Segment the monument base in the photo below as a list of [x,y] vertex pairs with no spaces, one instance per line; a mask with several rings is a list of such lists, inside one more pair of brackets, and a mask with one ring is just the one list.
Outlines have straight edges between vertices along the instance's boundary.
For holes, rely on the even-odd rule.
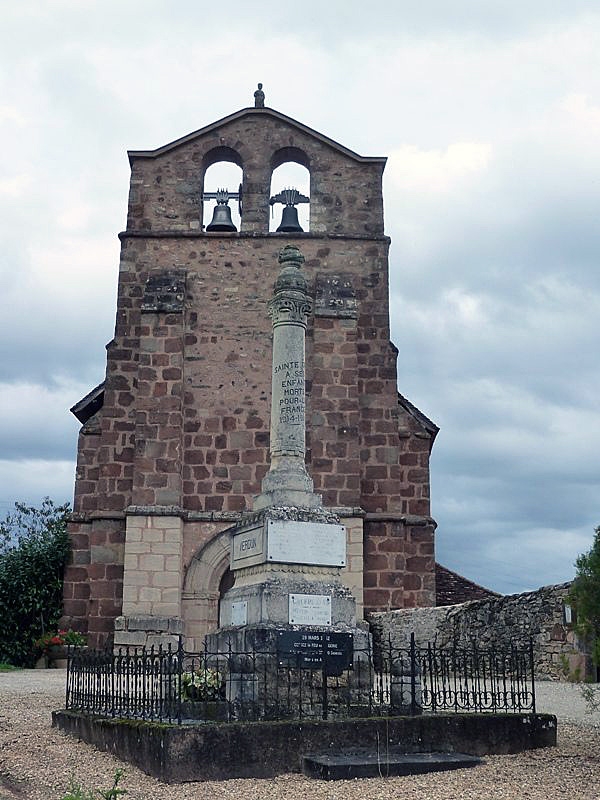
[[[337,625],[335,629],[318,627],[303,628],[273,624],[220,629],[206,638],[206,650],[215,666],[226,675],[226,699],[233,717],[238,719],[325,718],[360,716],[369,710],[373,686],[373,674],[370,659],[370,640],[367,628]],[[331,692],[331,682],[335,682],[335,693]],[[335,698],[334,702],[328,699],[332,693]]]
[[307,471],[303,460],[296,455],[290,456],[272,455],[271,466],[269,470],[262,480],[261,494],[254,498],[253,507],[256,511],[271,507],[284,506],[317,510],[322,510],[322,496],[314,493],[314,484]]
[[[235,575],[235,584],[221,599],[220,629],[206,637],[206,650],[226,674],[226,693],[233,715],[240,719],[291,718],[317,716],[346,716],[369,707],[373,673],[370,655],[370,641],[367,623],[357,624],[355,599],[350,589],[342,584],[340,574],[346,563],[346,531],[334,513],[321,507],[270,506],[250,514],[232,530],[231,568]],[[330,707],[331,681],[336,681],[336,708]]]
[[248,515],[231,530],[231,568],[235,576],[235,584],[221,600],[220,626],[269,625],[356,626],[355,600],[350,590],[341,583],[341,570],[346,564],[346,532],[335,513],[322,508],[271,506]]
[[[303,626],[308,625],[325,629],[356,628],[356,603],[351,591],[340,583],[338,575],[327,571],[306,573],[280,570],[278,565],[266,565],[260,572],[260,581],[235,586],[227,592],[221,601],[220,618],[220,630],[226,631],[240,626],[255,625]],[[254,575],[245,575],[246,579],[251,579]]]

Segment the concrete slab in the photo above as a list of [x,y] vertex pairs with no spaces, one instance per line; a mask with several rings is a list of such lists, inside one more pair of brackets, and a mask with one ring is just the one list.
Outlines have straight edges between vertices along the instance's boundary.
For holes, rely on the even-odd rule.
[[306,776],[326,780],[341,780],[361,778],[410,775],[456,769],[476,766],[481,763],[481,758],[461,753],[403,753],[396,751],[378,752],[365,750],[317,755],[307,755],[302,757],[302,771]]

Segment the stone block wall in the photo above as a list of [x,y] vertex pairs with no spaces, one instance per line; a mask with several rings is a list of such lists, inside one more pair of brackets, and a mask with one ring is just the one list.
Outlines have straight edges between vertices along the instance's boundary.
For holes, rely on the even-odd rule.
[[169,617],[162,617],[156,614],[151,616],[147,615],[120,616],[115,619],[114,628],[114,645],[116,649],[123,648],[157,648],[161,647],[166,650],[177,651],[179,644],[179,637],[182,632],[182,621]]
[[65,569],[62,626],[76,629],[89,634],[89,645],[100,646],[112,632],[115,617],[121,613],[123,592],[123,573],[125,538],[125,517],[114,518],[97,515],[92,520],[83,515],[73,515],[73,521],[68,525],[73,548],[71,562]]
[[347,565],[342,571],[341,579],[343,584],[351,590],[356,602],[356,611],[357,619],[362,619],[364,603],[364,586],[363,582],[364,560],[363,556],[364,540],[363,520],[360,516],[352,518],[342,518],[341,523],[346,527],[347,544],[346,548],[347,560]]
[[179,516],[152,516],[128,513],[127,520],[124,565],[123,615],[153,615],[161,617],[179,617],[181,612],[183,529],[183,522]]
[[[72,564],[66,568],[63,623],[89,633],[89,645],[101,647],[113,630],[113,619],[125,615],[119,630],[128,630],[129,637],[118,636],[114,642],[119,645],[140,645],[143,628],[133,628],[135,620],[155,615],[165,620],[181,616],[184,622],[179,627],[188,649],[201,651],[205,635],[217,626],[220,581],[229,565],[230,551],[228,530],[238,515],[190,512],[170,517],[151,508],[130,509],[108,534],[108,538],[118,540],[118,552],[109,548],[102,554],[110,561],[122,562],[102,564],[98,562],[102,546],[96,545],[90,550],[90,522],[70,522],[73,549]],[[347,565],[342,571],[341,582],[351,590],[356,600],[357,615],[361,616],[363,608],[363,514],[357,509],[356,516],[342,516],[341,521],[347,532]],[[99,578],[91,581],[89,575],[92,553],[95,561],[90,571]],[[351,509],[337,509],[342,515],[350,513]],[[130,626],[127,616],[135,618]]]
[[565,597],[570,587],[569,583],[552,586],[545,586],[533,592],[498,597],[448,606],[402,610],[371,614],[369,618],[374,636],[378,641],[387,642],[390,636],[394,646],[407,647],[413,632],[418,643],[434,642],[443,647],[456,640],[463,644],[475,642],[482,647],[493,646],[507,650],[514,646],[525,649],[533,641],[535,673],[537,678],[545,679],[566,680],[577,676],[581,679],[595,675],[585,645],[576,635],[571,624],[565,621],[564,607]]
[[365,520],[364,592],[366,609],[370,611],[386,611],[399,608],[410,608],[433,605],[435,601],[435,589],[434,522],[428,518],[410,517],[391,519],[384,514],[373,514]]

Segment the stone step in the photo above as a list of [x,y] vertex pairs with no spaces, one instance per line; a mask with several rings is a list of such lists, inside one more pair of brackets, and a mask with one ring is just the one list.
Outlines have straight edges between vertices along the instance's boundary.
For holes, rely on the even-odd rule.
[[343,780],[357,778],[400,776],[457,769],[476,766],[481,763],[481,758],[461,753],[444,753],[440,752],[420,753],[404,753],[397,750],[380,753],[367,749],[356,750],[324,754],[310,754],[302,757],[302,771],[306,776],[326,780]]

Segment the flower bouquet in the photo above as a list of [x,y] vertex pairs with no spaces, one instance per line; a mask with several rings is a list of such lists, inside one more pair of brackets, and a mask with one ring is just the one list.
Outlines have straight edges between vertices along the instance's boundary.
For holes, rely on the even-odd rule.
[[68,646],[81,647],[86,645],[87,641],[84,635],[76,631],[69,629],[46,633],[34,642],[34,647],[41,655],[46,657],[50,660],[65,659],[67,656]]
[[201,667],[193,671],[182,673],[181,694],[183,700],[204,701],[215,701],[224,699],[225,695],[225,681],[216,668]]

